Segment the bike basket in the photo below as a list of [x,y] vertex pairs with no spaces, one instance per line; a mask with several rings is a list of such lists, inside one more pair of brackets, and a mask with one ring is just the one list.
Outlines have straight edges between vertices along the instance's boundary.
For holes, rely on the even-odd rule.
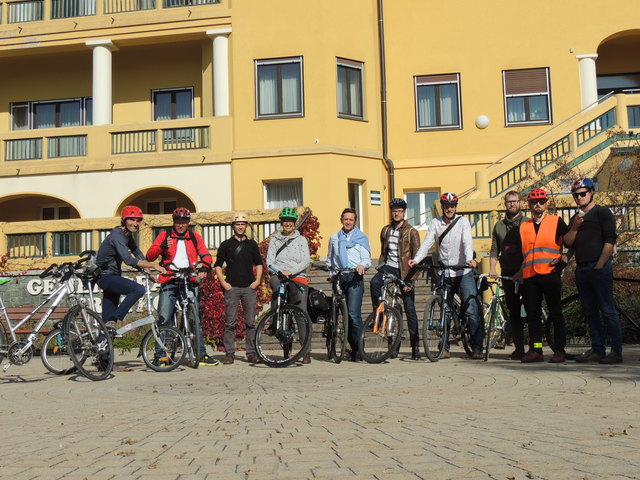
[[310,287],[308,295],[308,301],[309,307],[317,311],[321,312],[325,312],[329,310],[329,303],[325,294],[320,290],[319,290]]

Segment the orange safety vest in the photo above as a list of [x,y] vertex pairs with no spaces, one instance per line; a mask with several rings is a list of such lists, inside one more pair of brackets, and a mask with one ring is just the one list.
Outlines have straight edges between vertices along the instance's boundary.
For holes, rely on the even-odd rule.
[[543,219],[536,234],[534,220],[529,220],[521,224],[520,229],[520,233],[522,245],[523,265],[523,278],[528,278],[538,274],[548,274],[552,272],[554,265],[561,257],[563,247],[556,242],[556,235],[559,217],[555,215],[546,215]]

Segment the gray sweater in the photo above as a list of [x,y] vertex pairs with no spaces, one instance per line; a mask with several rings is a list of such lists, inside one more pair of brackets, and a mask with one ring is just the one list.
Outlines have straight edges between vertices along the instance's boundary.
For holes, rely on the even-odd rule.
[[[281,232],[278,232],[270,239],[266,260],[267,267],[272,267],[278,270],[288,270],[295,276],[306,277],[306,271],[310,264],[310,254],[307,240],[296,229],[290,236],[283,236]],[[283,248],[276,257],[276,252],[282,247],[285,242],[289,242],[287,246]]]

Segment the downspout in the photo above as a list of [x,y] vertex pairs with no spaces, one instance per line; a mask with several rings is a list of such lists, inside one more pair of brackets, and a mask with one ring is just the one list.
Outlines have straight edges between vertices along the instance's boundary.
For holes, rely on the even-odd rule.
[[394,175],[394,166],[393,162],[388,156],[388,131],[387,108],[386,81],[386,64],[385,51],[384,28],[383,5],[383,0],[378,0],[377,5],[380,64],[381,86],[381,107],[382,147],[383,159],[388,170],[389,188],[389,199],[395,198]]

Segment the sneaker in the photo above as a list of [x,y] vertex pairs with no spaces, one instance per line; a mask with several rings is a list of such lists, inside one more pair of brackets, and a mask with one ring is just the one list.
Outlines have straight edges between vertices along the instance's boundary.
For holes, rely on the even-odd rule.
[[522,350],[518,350],[516,349],[510,354],[509,359],[512,360],[522,360],[522,359],[525,355],[524,351]]
[[357,353],[350,352],[349,357],[351,362],[360,362],[362,361],[362,357]]
[[598,362],[601,364],[614,364],[623,363],[623,360],[622,355],[614,352],[610,353],[604,357],[599,359]]
[[303,355],[302,362],[304,364],[310,364],[311,362],[311,360],[310,353],[306,353]]
[[599,354],[592,349],[590,349],[585,352],[577,357],[576,357],[575,361],[579,363],[596,363],[605,357]]
[[484,358],[483,351],[480,349],[475,349],[473,353],[471,358],[477,360],[483,360]]
[[544,357],[542,353],[538,352],[535,350],[529,350],[526,355],[525,354],[521,360],[522,363],[527,363],[544,362]]
[[451,355],[449,351],[445,349],[446,350],[443,350],[439,358],[440,359],[450,359],[451,357]]
[[108,329],[112,330],[116,330],[117,328],[117,322],[114,320],[110,320],[105,323],[105,327]]
[[413,348],[412,350],[412,354],[411,359],[414,360],[420,360],[421,356],[420,350],[417,348]]
[[164,367],[170,365],[172,362],[171,358],[167,356],[158,356],[160,357],[155,357],[152,363],[156,366],[160,367]]
[[565,354],[564,353],[559,351],[555,351],[552,357],[549,361],[549,363],[564,363],[566,358]]
[[234,363],[235,359],[235,358],[234,354],[227,354],[225,358],[222,363],[224,365],[230,365]]
[[216,366],[220,364],[220,362],[206,354],[200,358],[199,365],[202,366]]

